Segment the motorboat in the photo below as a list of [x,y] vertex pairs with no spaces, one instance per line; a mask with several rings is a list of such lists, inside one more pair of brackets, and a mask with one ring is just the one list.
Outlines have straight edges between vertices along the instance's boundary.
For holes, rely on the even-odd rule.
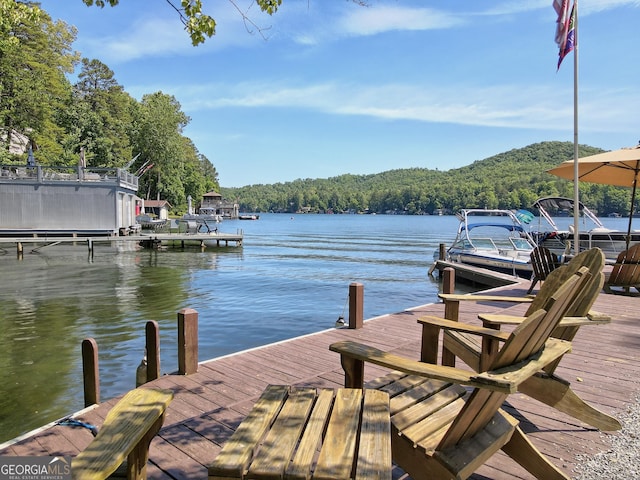
[[492,209],[463,209],[456,215],[460,221],[455,240],[446,252],[448,261],[461,263],[505,273],[524,278],[530,278],[532,273],[530,254],[537,245],[524,226],[524,220],[534,217],[528,212],[529,216],[516,215],[516,211]]
[[[533,209],[539,211],[539,218],[544,220],[547,225],[538,225],[538,231],[532,232],[532,236],[538,244],[547,248],[557,254],[568,252],[572,249],[571,244],[574,240],[574,227],[571,223],[565,231],[557,226],[557,217],[573,217],[575,200],[562,197],[545,197],[537,200],[533,205]],[[579,246],[581,251],[596,247],[600,248],[604,252],[606,259],[615,260],[620,252],[626,250],[626,243],[627,231],[613,230],[605,227],[595,213],[588,208],[581,202],[579,202],[579,215],[581,224],[579,228]],[[640,242],[640,231],[632,231],[629,246]]]
[[155,231],[163,229],[169,225],[169,219],[162,219],[154,217],[148,214],[142,214],[136,216],[136,223],[140,225],[142,230],[153,230]]

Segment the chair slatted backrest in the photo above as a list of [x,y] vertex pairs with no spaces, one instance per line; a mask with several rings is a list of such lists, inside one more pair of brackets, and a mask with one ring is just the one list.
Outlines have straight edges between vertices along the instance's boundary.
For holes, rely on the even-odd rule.
[[573,304],[567,311],[565,316],[585,316],[591,308],[597,297],[597,293],[602,290],[604,279],[602,273],[605,263],[605,257],[602,251],[598,248],[594,248],[581,252],[577,255],[569,262],[557,268],[550,273],[534,299],[529,306],[525,315],[527,316],[539,309],[547,309],[547,301],[562,284],[582,267],[587,267],[592,276],[579,294],[579,296]]
[[608,281],[609,285],[620,286],[629,286],[638,285],[640,282],[640,244],[636,244],[619,254]]
[[[547,303],[548,310],[539,310],[528,316],[526,320],[513,331],[491,364],[489,370],[497,370],[522,361],[530,357],[540,351],[556,326],[565,315],[566,310],[574,303],[579,292],[591,276],[587,268],[583,267],[566,281],[560,288],[555,291]],[[509,394],[476,388],[440,442],[437,450],[445,450],[474,435],[485,427],[495,414]]]
[[537,246],[532,252],[530,256],[533,271],[535,279],[543,282],[551,272],[559,266],[559,260],[557,255],[545,247]]

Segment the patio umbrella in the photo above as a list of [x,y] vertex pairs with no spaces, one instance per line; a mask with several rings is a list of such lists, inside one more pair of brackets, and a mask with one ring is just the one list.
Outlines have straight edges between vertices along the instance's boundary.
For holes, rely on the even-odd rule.
[[[632,187],[631,205],[626,242],[626,248],[629,248],[632,221],[637,183],[640,172],[640,145],[637,146],[606,152],[578,159],[578,172],[580,181],[602,184],[628,187]],[[570,160],[547,172],[566,179],[574,180],[574,160]]]

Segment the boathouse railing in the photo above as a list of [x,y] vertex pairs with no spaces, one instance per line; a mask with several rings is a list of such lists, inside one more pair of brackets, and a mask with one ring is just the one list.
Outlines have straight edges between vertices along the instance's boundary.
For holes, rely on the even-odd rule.
[[0,165],[0,182],[10,181],[12,182],[27,181],[41,183],[76,182],[95,182],[113,184],[133,190],[138,190],[138,177],[135,175],[123,169],[117,168],[98,168],[74,166],[46,166],[38,165],[31,167],[20,165]]

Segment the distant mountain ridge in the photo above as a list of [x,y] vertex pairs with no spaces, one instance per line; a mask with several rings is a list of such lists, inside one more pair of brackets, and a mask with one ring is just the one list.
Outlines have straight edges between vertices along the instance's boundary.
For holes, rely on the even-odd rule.
[[[263,185],[252,185],[236,188],[222,188],[221,192],[226,199],[235,199],[240,205],[241,211],[253,212],[366,213],[418,214],[453,213],[462,208],[529,208],[537,198],[553,195],[573,197],[573,183],[549,174],[545,171],[573,158],[573,142],[547,141],[501,153],[463,167],[444,171],[424,168],[395,169],[376,174],[360,175],[347,174],[324,179],[299,179],[291,182]],[[629,194],[624,188],[584,183],[580,185],[582,202],[602,214],[628,211]],[[603,152],[601,148],[579,145],[579,156],[585,156]]]

